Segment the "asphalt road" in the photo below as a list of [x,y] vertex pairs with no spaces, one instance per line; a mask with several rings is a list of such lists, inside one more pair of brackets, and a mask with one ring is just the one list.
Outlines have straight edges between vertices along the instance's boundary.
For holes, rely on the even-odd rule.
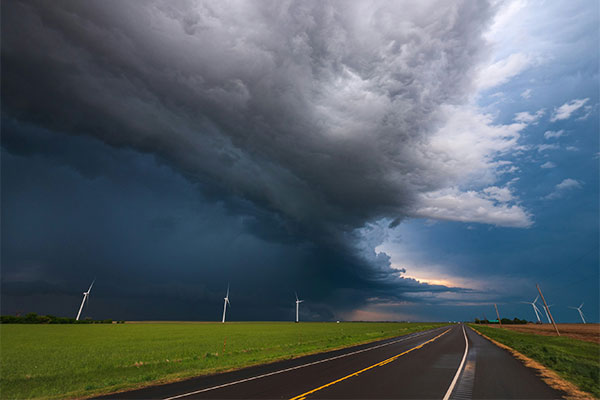
[[563,399],[563,394],[547,386],[532,370],[525,367],[505,350],[499,348],[463,325],[451,325],[446,327],[346,349],[215,375],[195,378],[180,382],[106,396],[102,399],[296,399],[537,399]]

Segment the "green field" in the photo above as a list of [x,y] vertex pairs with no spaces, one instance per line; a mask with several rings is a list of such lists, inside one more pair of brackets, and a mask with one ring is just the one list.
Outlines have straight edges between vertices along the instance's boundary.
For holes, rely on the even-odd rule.
[[581,390],[593,394],[596,398],[600,398],[600,347],[597,343],[588,342],[566,337],[545,336],[476,325],[469,325],[474,329],[493,339],[510,347],[553,370],[562,377],[578,386]]
[[5,398],[64,398],[83,397],[172,380],[268,362],[379,339],[401,335],[441,326],[445,324],[390,323],[185,323],[150,323],[144,324],[82,325],[36,325],[0,324],[0,397]]

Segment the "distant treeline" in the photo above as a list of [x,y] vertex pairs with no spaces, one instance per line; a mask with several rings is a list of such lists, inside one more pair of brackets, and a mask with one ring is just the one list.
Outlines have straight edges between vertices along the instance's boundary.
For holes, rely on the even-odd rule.
[[[0,323],[5,324],[99,324],[97,323],[106,324],[114,323],[112,319],[98,320],[87,319],[78,321],[74,318],[58,317],[51,315],[38,315],[35,313],[29,313],[24,316],[14,316],[10,315],[0,316]],[[124,323],[124,321],[114,321],[117,323]]]
[[[518,318],[515,317],[515,318],[511,320],[507,318],[503,318],[501,319],[501,323],[506,325],[517,324],[526,324],[529,322],[526,320],[522,320]],[[496,323],[497,325],[498,321],[496,320],[492,320],[492,321],[485,319],[481,320],[477,318],[475,318],[474,323],[479,324],[492,324]]]

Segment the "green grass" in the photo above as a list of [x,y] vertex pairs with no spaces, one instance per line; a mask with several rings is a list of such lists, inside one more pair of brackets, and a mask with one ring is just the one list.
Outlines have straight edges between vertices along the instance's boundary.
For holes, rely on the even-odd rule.
[[592,394],[597,398],[600,398],[600,348],[598,344],[579,340],[563,336],[559,337],[523,333],[504,329],[474,325],[469,326],[489,337],[514,349],[558,373],[563,378],[573,383],[582,390]]
[[444,324],[391,323],[227,323],[153,323],[147,324],[79,325],[0,325],[0,398],[64,398],[83,397],[140,386],[153,382],[162,382],[273,361],[374,340],[401,335],[437,327]]

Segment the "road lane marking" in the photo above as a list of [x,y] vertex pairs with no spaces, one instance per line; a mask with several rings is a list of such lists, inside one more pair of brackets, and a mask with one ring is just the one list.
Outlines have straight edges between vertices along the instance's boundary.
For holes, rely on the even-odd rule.
[[436,329],[410,334],[400,339],[348,353],[317,361],[268,373],[220,385],[194,391],[166,398],[163,400],[173,400],[201,393],[226,387],[254,380],[259,379],[278,374],[314,365],[342,358],[394,344],[431,333],[442,328],[434,328]]
[[292,398],[289,400],[299,400],[303,399],[307,396],[323,389],[329,387],[347,379],[352,377],[357,376],[362,373],[373,368],[387,364],[395,360],[404,355],[421,348],[425,345],[434,341],[448,332],[453,328],[450,328],[433,338],[419,345],[394,356],[353,373],[331,382],[299,395]]
[[[473,392],[475,380],[477,353],[477,347],[470,347],[464,367],[457,382],[456,386],[453,391],[451,397],[452,400],[471,400],[473,397]],[[469,328],[465,328],[466,331]]]
[[468,341],[464,327],[464,323],[462,326],[463,333],[465,340],[465,351],[462,360],[456,373],[444,397],[443,396],[443,400],[448,400],[457,382],[466,360],[469,346],[468,345]]

